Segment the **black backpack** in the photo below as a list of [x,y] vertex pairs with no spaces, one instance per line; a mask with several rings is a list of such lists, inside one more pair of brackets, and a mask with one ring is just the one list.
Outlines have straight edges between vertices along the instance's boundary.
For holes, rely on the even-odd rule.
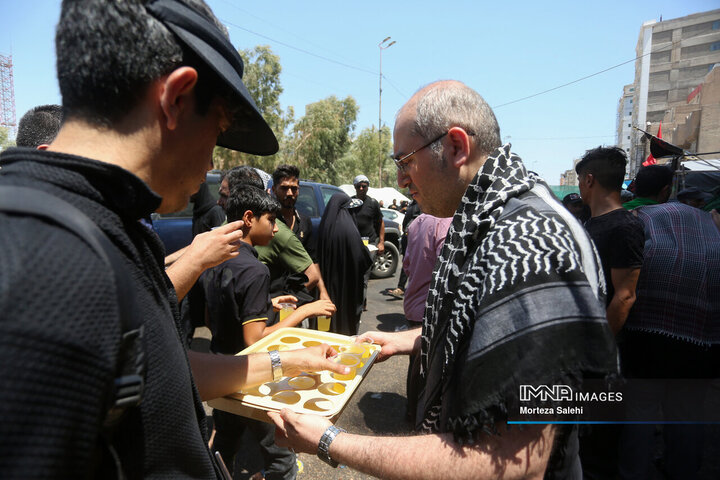
[[114,460],[119,478],[124,478],[123,470],[112,443],[112,435],[126,410],[141,403],[144,388],[146,359],[142,318],[121,254],[99,227],[80,210],[62,199],[35,188],[4,185],[0,187],[0,211],[12,214],[35,216],[63,227],[87,243],[109,268],[113,272],[117,291],[122,338],[120,342],[114,387],[103,424],[103,435],[107,449]]

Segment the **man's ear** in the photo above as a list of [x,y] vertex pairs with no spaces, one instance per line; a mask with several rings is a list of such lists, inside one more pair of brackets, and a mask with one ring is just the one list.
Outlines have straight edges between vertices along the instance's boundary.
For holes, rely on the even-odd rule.
[[470,138],[466,131],[459,127],[451,127],[448,132],[447,137],[449,141],[449,146],[444,149],[445,156],[451,164],[458,168],[466,163],[470,157]]
[[190,97],[197,82],[198,74],[194,68],[185,66],[172,71],[169,75],[165,77],[161,86],[160,99],[160,105],[165,118],[166,127],[170,130],[177,128],[179,119],[183,110],[194,105]]
[[246,210],[243,215],[242,219],[246,228],[247,226],[248,228],[252,227],[252,225],[255,219],[255,217],[251,210]]

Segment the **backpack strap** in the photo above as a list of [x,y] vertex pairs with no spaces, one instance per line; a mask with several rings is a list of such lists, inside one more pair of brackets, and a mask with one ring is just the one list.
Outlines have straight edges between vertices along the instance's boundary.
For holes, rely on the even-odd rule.
[[145,375],[145,367],[144,328],[134,292],[130,283],[127,269],[117,248],[92,220],[76,207],[56,196],[36,188],[7,185],[1,185],[0,190],[0,210],[12,214],[35,216],[56,224],[76,235],[92,248],[113,273],[118,297],[118,305],[122,337],[119,348],[114,389],[109,408],[103,423],[106,433],[110,433],[128,408],[139,405],[142,399]]

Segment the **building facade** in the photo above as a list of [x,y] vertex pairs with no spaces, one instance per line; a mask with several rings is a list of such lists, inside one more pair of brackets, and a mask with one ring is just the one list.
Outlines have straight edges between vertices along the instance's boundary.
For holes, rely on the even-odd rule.
[[[630,124],[656,135],[658,128],[666,114],[674,108],[687,105],[689,95],[703,82],[705,77],[716,64],[720,64],[720,9],[665,21],[646,21],[641,28],[636,48],[635,74],[632,117]],[[636,130],[630,135],[629,175],[633,177],[649,153],[649,146],[641,133]]]
[[631,141],[633,132],[632,125],[632,116],[634,100],[634,96],[635,86],[632,84],[624,86],[623,91],[623,95],[619,101],[618,106],[616,124],[616,145],[624,151],[626,155],[630,155]]

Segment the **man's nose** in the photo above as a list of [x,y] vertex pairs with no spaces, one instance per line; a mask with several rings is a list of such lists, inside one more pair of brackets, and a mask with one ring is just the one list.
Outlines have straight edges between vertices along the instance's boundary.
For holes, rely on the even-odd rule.
[[398,169],[397,172],[397,182],[399,187],[402,188],[406,188],[408,187],[410,183],[410,179],[406,172],[405,173],[405,169]]

